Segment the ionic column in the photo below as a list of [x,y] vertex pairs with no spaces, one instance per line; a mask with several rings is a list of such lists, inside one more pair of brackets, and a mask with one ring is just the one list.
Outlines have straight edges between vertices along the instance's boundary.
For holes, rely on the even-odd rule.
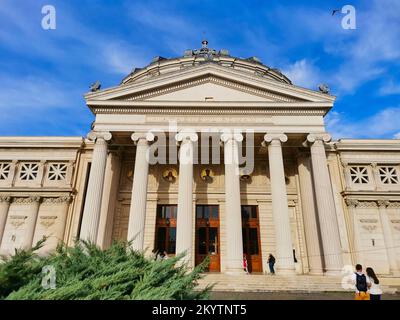
[[243,138],[242,134],[234,133],[225,133],[221,135],[221,139],[224,143],[225,184],[225,215],[227,256],[226,259],[226,272],[234,274],[243,273],[243,247],[241,210],[240,191],[238,142],[242,142]]
[[301,200],[306,242],[307,251],[309,266],[309,274],[322,274],[323,272],[321,252],[319,235],[318,231],[317,214],[315,203],[314,193],[312,184],[311,165],[309,156],[301,155],[298,159],[298,167],[300,191]]
[[357,224],[358,226],[356,209],[359,204],[359,200],[347,198],[345,201],[348,207],[349,217],[351,229],[351,235],[353,251],[353,257],[354,261],[353,261],[355,264],[360,263],[361,259],[360,244],[359,234],[357,230]]
[[182,131],[176,135],[176,141],[181,142],[179,154],[179,177],[178,196],[177,221],[176,255],[185,252],[186,254],[183,260],[191,267],[193,263],[193,250],[192,246],[193,236],[193,159],[194,161],[193,152],[194,154],[193,142],[197,141],[198,137],[196,133],[187,131]]
[[8,212],[10,204],[10,196],[6,195],[0,195],[0,246],[1,244],[1,243],[5,227],[7,219]]
[[295,268],[293,254],[293,248],[291,236],[290,218],[289,214],[287,194],[281,143],[287,141],[287,136],[284,134],[277,134],[267,134],[263,137],[265,142],[268,146],[269,168],[271,184],[272,208],[276,239],[276,254],[277,270],[281,273],[295,273]]
[[314,187],[316,198],[321,234],[326,272],[329,273],[340,273],[342,266],[342,254],[339,230],[331,183],[325,151],[324,142],[329,142],[331,139],[331,135],[324,133],[319,134],[310,134],[307,136],[307,140],[311,145],[311,157],[314,182]]
[[389,201],[383,200],[378,200],[377,202],[379,210],[380,219],[382,224],[384,239],[391,274],[392,273],[396,273],[399,271],[397,263],[396,251],[391,228],[391,224],[386,207],[389,205]]
[[93,131],[88,134],[88,139],[95,141],[89,178],[85,203],[80,234],[81,239],[95,243],[97,239],[98,228],[100,219],[102,196],[107,156],[107,141],[111,140],[112,135],[108,132],[95,132]]
[[149,164],[148,152],[149,148],[149,142],[154,140],[154,135],[151,133],[142,133],[138,132],[132,134],[131,137],[136,145],[136,150],[134,171],[131,198],[127,240],[132,242],[132,249],[142,251],[144,244],[144,232],[146,212]]

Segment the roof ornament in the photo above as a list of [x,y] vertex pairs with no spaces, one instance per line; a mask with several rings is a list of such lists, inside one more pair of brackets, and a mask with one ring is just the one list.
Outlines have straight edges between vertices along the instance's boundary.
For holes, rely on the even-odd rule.
[[101,83],[98,81],[94,82],[96,83],[91,84],[89,88],[90,88],[91,92],[95,92],[99,90],[100,90],[101,86]]
[[318,88],[320,92],[324,93],[325,94],[329,94],[330,92],[330,87],[329,89],[328,85],[324,84],[319,84]]

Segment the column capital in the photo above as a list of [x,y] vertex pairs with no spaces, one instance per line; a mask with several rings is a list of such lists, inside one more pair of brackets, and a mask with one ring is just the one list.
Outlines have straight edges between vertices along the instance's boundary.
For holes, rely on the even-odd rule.
[[283,133],[268,133],[264,135],[264,141],[262,142],[262,146],[265,146],[269,144],[273,141],[279,141],[279,143],[283,143],[287,141],[288,139],[287,135]]
[[194,130],[188,129],[182,129],[182,130],[178,132],[175,136],[175,140],[178,142],[182,142],[189,141],[194,142],[198,141],[198,135]]
[[345,201],[348,207],[354,207],[354,208],[359,205],[359,201],[356,199],[352,199],[349,198],[345,199]]
[[221,134],[220,138],[224,143],[228,142],[230,140],[234,140],[237,142],[242,142],[243,140],[243,135],[240,133],[229,131],[225,131]]
[[317,141],[321,141],[326,143],[331,141],[332,138],[330,134],[326,133],[312,133],[308,134],[306,142],[313,143]]
[[110,132],[106,131],[91,131],[87,134],[87,138],[92,141],[96,142],[99,139],[104,139],[102,140],[107,141],[111,140],[112,136],[112,135]]
[[150,142],[154,141],[155,137],[153,133],[149,132],[133,132],[131,136],[132,142],[133,140],[136,145],[140,140],[145,140],[146,142]]
[[4,203],[9,203],[11,199],[11,196],[9,195],[0,195],[0,203],[6,202]]
[[377,202],[378,207],[386,208],[387,207],[391,204],[390,203],[388,200],[383,199],[379,199],[375,202]]

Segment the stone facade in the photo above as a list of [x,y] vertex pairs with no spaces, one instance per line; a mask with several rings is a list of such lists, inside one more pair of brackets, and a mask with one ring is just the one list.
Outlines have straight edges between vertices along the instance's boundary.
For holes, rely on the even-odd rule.
[[[238,59],[209,49],[203,42],[203,48],[176,59],[155,59],[149,66],[131,73],[116,87],[89,93],[84,97],[96,118],[88,138],[72,137],[0,137],[0,254],[12,254],[14,249],[30,247],[44,236],[49,237],[40,253],[49,253],[61,241],[71,245],[77,237],[90,240],[105,248],[114,240],[132,240],[133,249],[142,250],[165,249],[172,254],[186,252],[186,260],[191,265],[198,263],[203,249],[214,256],[214,270],[233,274],[242,273],[243,252],[247,256],[255,272],[268,272],[267,258],[271,252],[277,259],[277,271],[283,274],[339,274],[343,266],[358,263],[373,267],[379,274],[400,274],[400,140],[362,140],[342,139],[334,142],[325,131],[324,117],[334,105],[335,96],[297,87],[276,69],[270,69],[254,59]],[[155,151],[160,160],[164,155],[167,161],[149,162],[148,155]],[[175,214],[163,217],[163,210],[176,210]],[[241,160],[245,153],[247,161],[244,169]],[[168,232],[169,238],[163,241],[164,232]],[[203,140],[205,132],[211,135]]]

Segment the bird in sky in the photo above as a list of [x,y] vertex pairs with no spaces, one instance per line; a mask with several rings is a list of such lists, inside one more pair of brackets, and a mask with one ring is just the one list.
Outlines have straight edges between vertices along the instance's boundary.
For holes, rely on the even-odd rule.
[[334,9],[336,10],[332,10],[332,16],[336,14],[335,13],[340,11],[340,9]]

